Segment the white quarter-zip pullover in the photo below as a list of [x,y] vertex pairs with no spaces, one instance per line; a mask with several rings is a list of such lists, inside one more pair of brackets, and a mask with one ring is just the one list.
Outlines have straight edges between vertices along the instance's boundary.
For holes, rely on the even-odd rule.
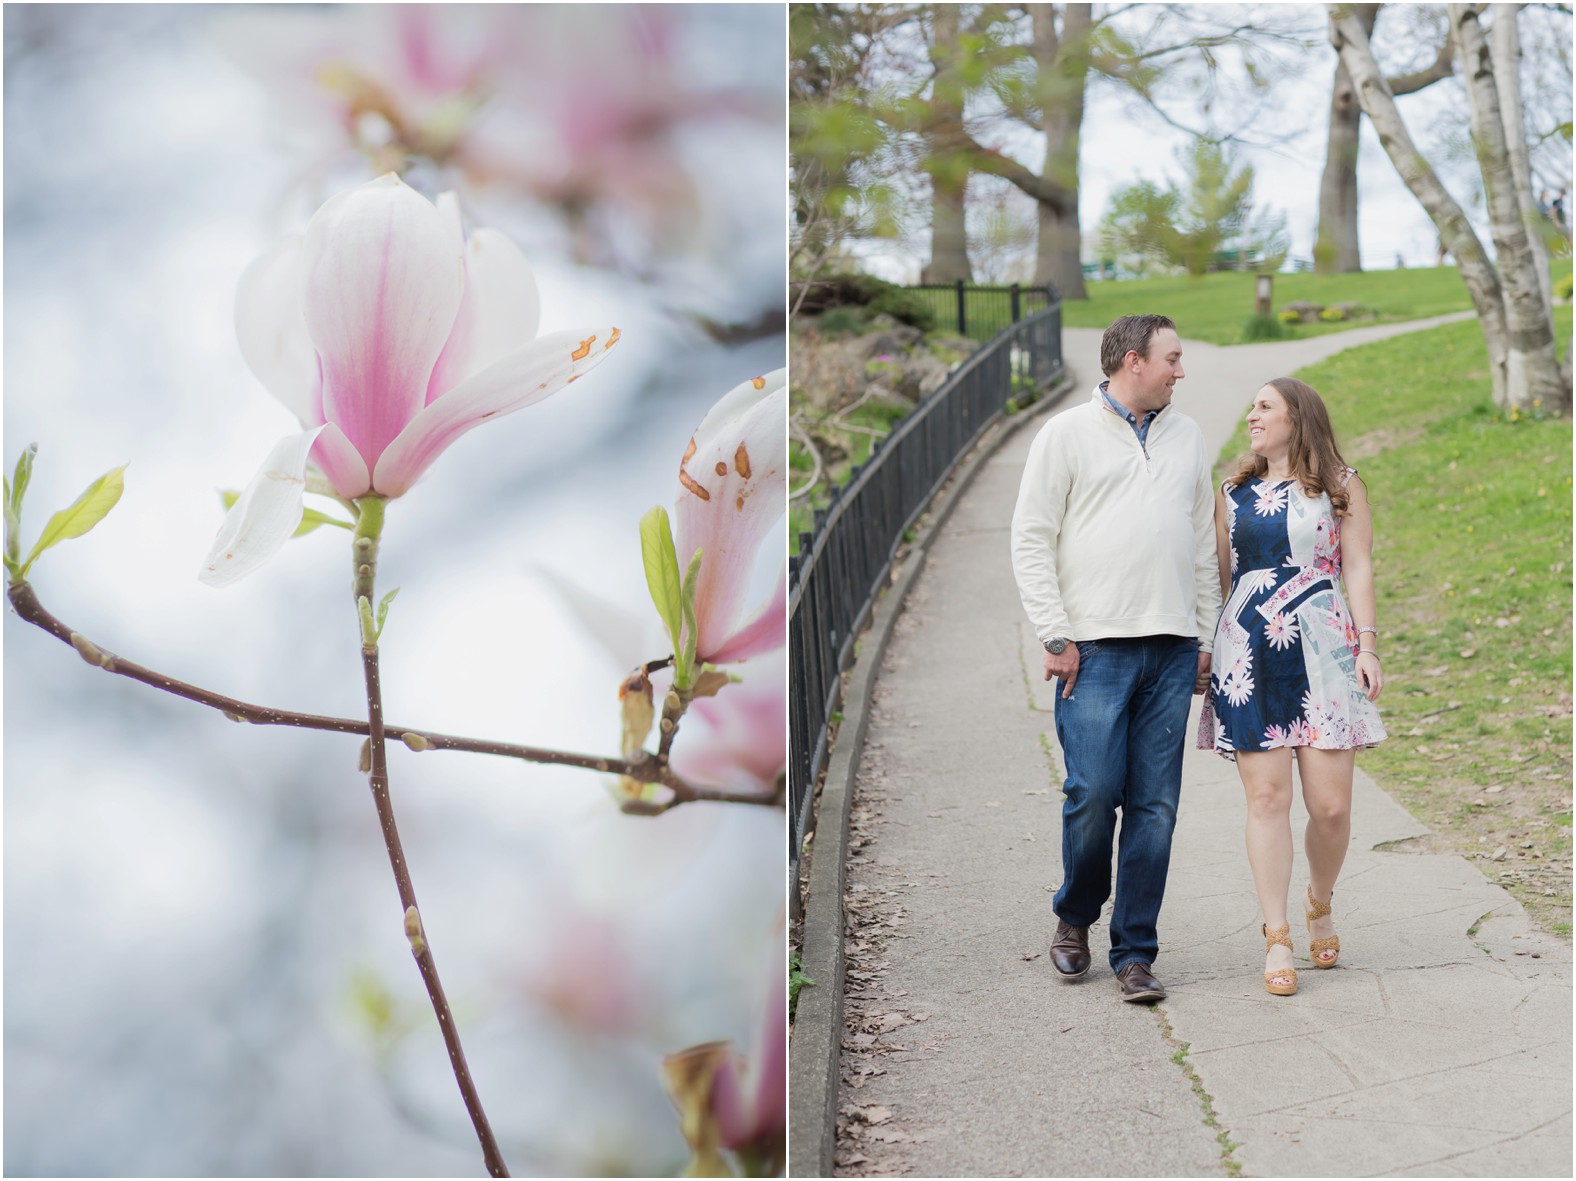
[[1040,429],[1032,444],[1012,522],[1012,564],[1023,604],[1041,642],[1055,636],[1077,640],[1154,635],[1197,636],[1202,651],[1210,651],[1221,604],[1213,518],[1214,492],[1201,429],[1193,420],[1169,407],[1153,419],[1142,447],[1129,424],[1108,410],[1098,387],[1089,402],[1056,415]]

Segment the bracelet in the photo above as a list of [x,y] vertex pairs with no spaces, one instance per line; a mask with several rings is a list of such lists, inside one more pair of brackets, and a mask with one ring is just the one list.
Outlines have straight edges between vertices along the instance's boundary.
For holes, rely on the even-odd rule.
[[1376,650],[1370,649],[1359,648],[1357,655],[1371,655],[1382,664],[1382,660]]
[[1373,634],[1377,638],[1379,634],[1379,629],[1375,626],[1365,626],[1357,628],[1357,632],[1359,636],[1365,633]]

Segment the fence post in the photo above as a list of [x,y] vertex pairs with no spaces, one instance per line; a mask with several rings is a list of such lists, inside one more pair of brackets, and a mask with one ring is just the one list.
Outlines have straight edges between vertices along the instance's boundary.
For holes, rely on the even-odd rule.
[[1012,283],[1010,290],[1011,314],[1011,319],[1013,323],[1017,323],[1021,319],[1020,308],[1020,288],[1018,283]]
[[958,334],[962,336],[967,335],[966,320],[966,310],[965,281],[961,278],[956,281],[957,318],[958,328]]

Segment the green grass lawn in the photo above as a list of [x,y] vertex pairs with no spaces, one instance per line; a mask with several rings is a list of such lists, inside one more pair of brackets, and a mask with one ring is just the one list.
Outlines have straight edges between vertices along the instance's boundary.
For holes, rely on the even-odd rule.
[[[1222,345],[1242,343],[1244,324],[1253,314],[1255,275],[1236,273],[1219,273],[1193,278],[1188,276],[1088,283],[1089,300],[1063,303],[1064,325],[1071,327],[1104,327],[1121,315],[1152,313],[1168,314],[1177,321],[1184,337]],[[1272,305],[1277,312],[1289,302],[1304,301],[1327,306],[1339,302],[1356,302],[1378,313],[1376,319],[1297,325],[1290,330],[1297,337],[1322,335],[1368,324],[1420,319],[1472,308],[1469,295],[1456,269],[1448,267],[1364,272],[1351,275],[1275,274]],[[1555,278],[1572,271],[1569,258],[1550,267]]]
[[[1571,938],[1572,427],[1569,418],[1519,417],[1511,421],[1492,407],[1483,341],[1475,320],[1361,347],[1299,372],[1326,400],[1345,455],[1367,483],[1375,517],[1375,567],[1386,689],[1379,705],[1391,739],[1358,757],[1363,768],[1437,834],[1428,846],[1472,857],[1486,874],[1512,891],[1542,927]],[[1247,448],[1244,425],[1223,451],[1222,467]],[[1560,341],[1570,341],[1571,308],[1555,311]]]

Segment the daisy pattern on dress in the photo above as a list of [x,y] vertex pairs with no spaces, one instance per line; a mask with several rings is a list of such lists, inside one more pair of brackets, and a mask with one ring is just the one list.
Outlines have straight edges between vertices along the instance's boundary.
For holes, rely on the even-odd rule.
[[1287,735],[1287,745],[1302,746],[1310,745],[1314,740],[1314,733],[1305,718],[1298,718],[1291,722]]
[[1297,640],[1298,632],[1294,618],[1278,612],[1267,618],[1265,634],[1269,643],[1278,650],[1283,650]]
[[1261,482],[1255,485],[1256,497],[1254,507],[1256,514],[1260,516],[1271,516],[1285,509],[1288,502],[1288,488],[1269,485]]
[[1264,730],[1264,749],[1273,749],[1290,745],[1290,737],[1287,730],[1278,725],[1270,725]]
[[1233,706],[1244,705],[1253,692],[1253,681],[1251,675],[1247,670],[1233,667],[1227,674],[1221,685],[1221,692]]
[[1262,569],[1248,572],[1242,575],[1238,582],[1239,587],[1243,593],[1251,596],[1274,586],[1277,578],[1277,572],[1273,569]]

